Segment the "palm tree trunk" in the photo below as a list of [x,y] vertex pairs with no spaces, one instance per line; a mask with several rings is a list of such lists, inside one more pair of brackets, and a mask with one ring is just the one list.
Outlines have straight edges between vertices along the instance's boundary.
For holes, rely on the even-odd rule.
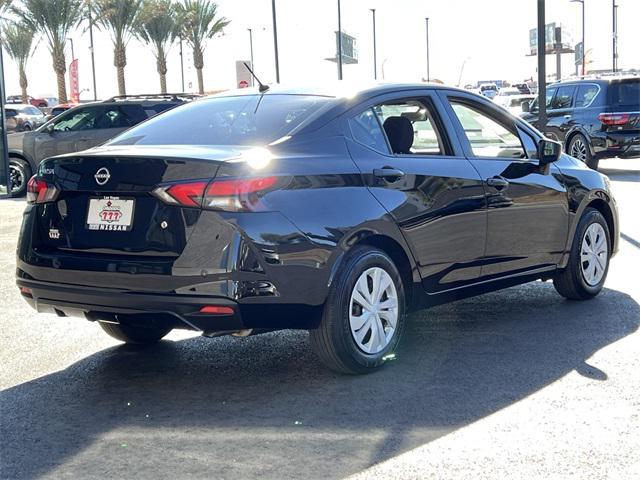
[[198,68],[200,69],[197,69],[198,89],[198,91],[200,94],[204,94],[203,79],[203,73],[202,68]]
[[66,86],[65,76],[66,70],[66,64],[64,52],[64,47],[60,45],[54,47],[52,51],[53,67],[56,74],[58,94],[58,101],[61,103],[67,103]]
[[203,54],[202,49],[198,47],[193,47],[193,54],[194,66],[197,70],[198,88],[199,93],[202,94],[204,93],[203,80],[203,74],[202,70],[204,65],[203,58]]
[[29,104],[28,100],[27,89],[28,83],[24,64],[19,64],[19,82],[21,89],[21,100],[23,104]]
[[117,69],[117,76],[119,95],[126,95],[126,90],[124,69],[126,65],[126,49],[124,45],[116,45],[114,49],[114,65]]
[[117,76],[119,95],[126,95],[126,87],[125,82],[124,67],[118,66],[117,69]]
[[162,48],[159,48],[157,54],[157,71],[159,75],[160,81],[160,89],[163,94],[167,92],[166,79],[167,68],[166,61],[166,56]]

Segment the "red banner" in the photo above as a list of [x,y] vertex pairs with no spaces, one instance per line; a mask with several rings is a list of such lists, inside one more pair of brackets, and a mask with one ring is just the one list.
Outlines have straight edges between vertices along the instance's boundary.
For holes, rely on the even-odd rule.
[[74,59],[70,64],[69,69],[70,96],[71,103],[79,103],[79,93],[78,70],[78,59]]

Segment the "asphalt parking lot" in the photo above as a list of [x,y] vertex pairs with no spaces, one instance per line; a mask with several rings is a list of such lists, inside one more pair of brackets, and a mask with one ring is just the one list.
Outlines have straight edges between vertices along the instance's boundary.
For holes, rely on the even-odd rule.
[[606,160],[600,166],[610,176],[620,209],[622,237],[618,256],[613,259],[605,291],[596,299],[581,303],[565,301],[549,283],[538,282],[414,313],[396,361],[376,374],[360,377],[341,376],[325,370],[311,353],[306,332],[280,332],[242,339],[226,337],[211,340],[176,331],[156,347],[138,351],[118,344],[90,322],[35,314],[20,297],[13,281],[15,248],[23,201],[0,200],[0,286],[3,302],[0,357],[0,479],[57,478],[204,478],[374,478],[590,478],[640,478],[640,266],[640,160]]

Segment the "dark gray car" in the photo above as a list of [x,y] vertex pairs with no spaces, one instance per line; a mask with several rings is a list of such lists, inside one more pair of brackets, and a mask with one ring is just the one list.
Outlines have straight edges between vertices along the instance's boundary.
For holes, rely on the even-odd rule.
[[112,98],[106,101],[79,105],[57,116],[32,132],[15,133],[7,135],[10,161],[11,189],[13,196],[21,196],[25,193],[28,180],[35,173],[40,162],[48,157],[85,150],[101,144],[121,132],[163,111],[183,103],[193,97],[191,95],[166,95],[124,96]]

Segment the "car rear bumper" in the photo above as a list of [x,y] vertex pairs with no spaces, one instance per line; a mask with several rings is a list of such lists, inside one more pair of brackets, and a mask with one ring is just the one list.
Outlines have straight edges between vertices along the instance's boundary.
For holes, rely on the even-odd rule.
[[[242,303],[224,296],[190,295],[171,293],[151,293],[111,288],[54,283],[23,278],[19,274],[17,282],[23,297],[33,308],[42,313],[52,313],[64,317],[78,317],[93,321],[120,322],[146,318],[164,322],[172,327],[203,332],[205,334],[253,329],[314,328],[319,324],[322,307],[300,304],[287,304],[274,302],[250,303]],[[234,313],[216,314],[201,313],[200,310],[206,306],[228,307]]]
[[598,158],[614,157],[627,158],[635,158],[640,157],[640,132],[622,133],[613,133],[599,132],[593,136],[592,142],[595,156]]

